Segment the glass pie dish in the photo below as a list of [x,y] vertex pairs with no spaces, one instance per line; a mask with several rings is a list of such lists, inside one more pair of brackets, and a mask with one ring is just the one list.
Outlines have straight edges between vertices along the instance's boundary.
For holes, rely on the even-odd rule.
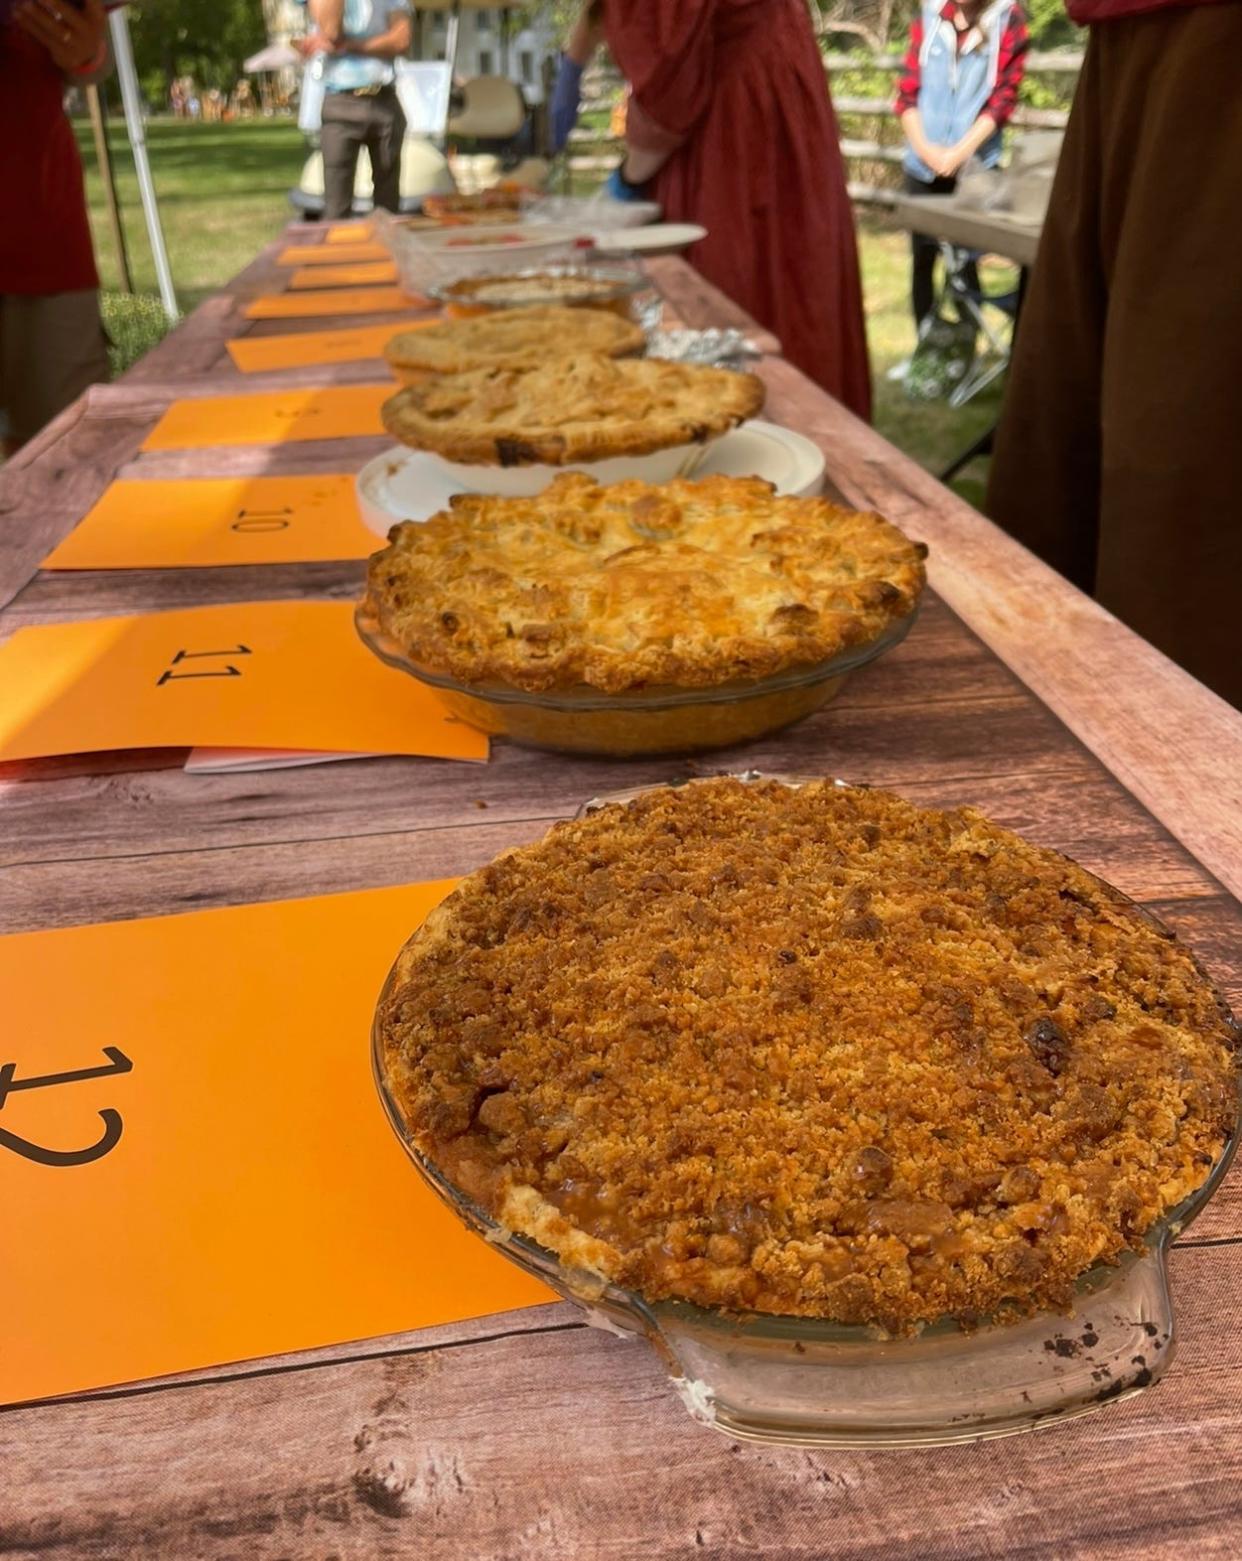
[[641,295],[654,293],[651,282],[639,268],[621,265],[595,266],[565,264],[529,265],[502,272],[493,268],[487,275],[463,276],[430,288],[430,295],[444,307],[449,318],[485,313],[494,309],[555,305],[609,309],[650,329],[659,321],[649,318]]
[[382,661],[433,688],[450,711],[484,732],[536,748],[613,757],[705,751],[750,741],[799,721],[825,705],[837,694],[848,675],[898,645],[913,625],[918,609],[893,623],[879,637],[825,661],[791,668],[762,680],[737,681],[701,688],[666,686],[608,695],[586,685],[534,694],[501,682],[470,684],[416,663],[361,603],[355,611],[355,625],[362,640]]
[[[654,1301],[585,1270],[573,1268],[528,1237],[509,1230],[458,1187],[420,1150],[387,1079],[379,1018],[396,984],[395,965],[379,999],[372,1037],[373,1073],[386,1114],[422,1178],[462,1221],[513,1262],[583,1310],[587,1323],[624,1336],[644,1338],[653,1346],[692,1417],[735,1438],[794,1445],[843,1447],[944,1445],[1009,1435],[1084,1414],[1142,1391],[1161,1377],[1175,1354],[1175,1322],[1167,1269],[1170,1247],[1216,1191],[1227,1174],[1239,1135],[1235,1124],[1202,1187],[1149,1228],[1142,1249],[1127,1252],[1114,1264],[1099,1264],[1079,1277],[1072,1313],[1041,1312],[1015,1322],[982,1322],[968,1330],[947,1317],[911,1337],[890,1337],[873,1327],[803,1317],[729,1313],[679,1301]],[[647,787],[594,799],[578,815],[641,795]],[[795,788],[805,782],[797,776],[762,776],[754,771],[735,777],[744,781],[775,780]]]

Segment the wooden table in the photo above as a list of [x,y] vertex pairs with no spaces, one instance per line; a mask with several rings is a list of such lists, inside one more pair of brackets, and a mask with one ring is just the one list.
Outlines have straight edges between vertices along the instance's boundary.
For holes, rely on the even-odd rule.
[[[1153,1391],[1074,1423],[1009,1440],[936,1451],[822,1452],[737,1444],[690,1421],[649,1350],[587,1328],[567,1304],[198,1373],[0,1413],[0,1553],[6,1557],[482,1558],[871,1557],[1226,1555],[1242,1546],[1242,1339],[1235,1298],[1242,1285],[1242,1184],[1235,1174],[1177,1250],[1172,1264],[1183,1342],[1171,1374]],[[542,756],[500,744],[465,793],[452,763],[396,758],[245,776],[186,776],[176,755],[132,753],[46,763],[4,789],[0,927],[36,929],[467,872],[604,789],[739,766],[829,773],[890,786],[925,804],[972,803],[1111,879],[1188,937],[1235,1004],[1242,995],[1241,912],[1228,891],[1242,884],[1242,719],[1002,534],[776,357],[764,360],[770,416],[808,434],[825,449],[832,486],[930,543],[933,592],[919,625],[899,650],[855,678],[825,713],[741,751],[690,761],[607,762]],[[353,595],[360,565],[32,575],[38,560],[113,477],[321,469],[362,463],[383,441],[136,455],[138,443],[170,399],[239,385],[222,351],[246,295],[275,286],[274,247],[115,387],[91,392],[10,465],[0,489],[0,632],[56,618],[264,596]],[[678,261],[662,260],[651,271],[687,324],[750,323]],[[315,372],[317,380],[376,376],[374,364]]]

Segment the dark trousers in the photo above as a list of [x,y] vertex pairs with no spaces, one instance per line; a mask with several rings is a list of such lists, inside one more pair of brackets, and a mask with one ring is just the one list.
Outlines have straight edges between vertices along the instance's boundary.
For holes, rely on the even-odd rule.
[[328,219],[346,219],[351,213],[358,155],[364,144],[368,150],[373,174],[375,207],[395,212],[399,210],[400,155],[406,124],[397,94],[393,88],[385,88],[375,95],[327,92],[322,109],[321,139],[324,173],[324,216]]
[[[940,249],[939,242],[930,236],[914,232],[911,234],[912,250],[911,303],[916,326],[920,326],[934,308],[935,298],[934,272]],[[904,177],[904,191],[910,195],[939,195],[950,194],[956,189],[956,177],[937,177],[929,184],[907,173]],[[978,293],[980,285],[976,262],[971,259],[963,269],[964,280],[971,289]]]
[[1004,528],[1223,697],[1242,707],[1242,641],[1239,637],[1238,583],[1242,576],[1242,441],[1239,435],[1239,365],[1242,361],[1242,217],[1238,171],[1242,166],[1242,100],[1237,81],[1242,5],[1220,4],[1120,18],[1092,28],[1012,360],[988,489],[987,511]]

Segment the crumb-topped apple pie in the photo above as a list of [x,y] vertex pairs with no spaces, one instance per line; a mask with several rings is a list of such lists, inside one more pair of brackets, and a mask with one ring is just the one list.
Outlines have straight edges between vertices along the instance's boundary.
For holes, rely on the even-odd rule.
[[501,498],[463,493],[425,523],[396,525],[387,546],[369,560],[366,611],[420,666],[475,685],[498,681],[532,692],[585,685],[609,694],[661,684],[698,688],[764,679],[788,668],[811,665],[873,640],[915,609],[924,583],[923,548],[876,514],[853,512],[821,498],[781,497],[763,479],[714,477],[652,485],[634,480],[605,486],[582,474],[564,473],[536,498]]
[[929,811],[879,791],[716,780],[656,790],[566,824],[467,878],[404,947],[376,1020],[386,1085],[423,1155],[504,1227],[532,1238],[563,1261],[657,1300],[676,1297],[713,1308],[827,1318],[903,1332],[948,1315],[965,1322],[1067,1305],[1083,1272],[1142,1244],[1144,1233],[1203,1184],[1234,1131],[1238,1109],[1235,1025],[1194,958],[1141,909],[1065,858],[1027,842],[972,810]]
[[495,367],[445,375],[403,389],[382,405],[384,427],[404,444],[433,451],[455,462],[512,466],[540,463],[556,465],[647,453],[706,441],[760,412],[764,397],[764,384],[757,376],[715,368],[646,359],[612,359],[596,353],[554,358],[529,372]]
[[646,339],[640,327],[610,311],[544,306],[500,311],[463,319],[447,320],[397,334],[385,345],[384,356],[399,376],[412,375],[417,379],[429,373],[452,373],[491,368],[531,370],[558,357],[580,353],[599,353],[612,358],[642,353]]

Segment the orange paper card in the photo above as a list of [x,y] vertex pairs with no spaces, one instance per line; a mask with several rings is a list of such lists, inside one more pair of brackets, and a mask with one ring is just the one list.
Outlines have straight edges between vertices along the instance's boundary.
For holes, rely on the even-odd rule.
[[325,234],[325,242],[329,244],[348,244],[367,241],[373,237],[373,226],[370,222],[356,221],[331,225]]
[[346,329],[231,339],[226,345],[236,367],[246,374],[301,366],[380,358],[387,342],[398,333],[437,323],[439,316],[430,319]]
[[379,539],[361,523],[354,494],[354,476],[347,474],[174,480],[118,480],[112,484],[69,536],[43,562],[42,568],[56,570],[182,567],[317,561],[366,557],[380,546]]
[[386,666],[361,643],[353,627],[353,606],[346,602],[272,601],[198,607],[145,615],[57,623],[21,629],[0,647],[0,761],[126,748],[211,746],[412,754],[479,760],[487,759],[487,737],[451,716],[430,690],[408,675]]
[[384,434],[379,408],[394,393],[392,383],[373,385],[294,389],[241,395],[177,400],[170,405],[140,447],[145,451],[225,445],[262,444]]
[[289,287],[298,290],[320,287],[344,287],[363,286],[397,281],[397,269],[390,259],[372,262],[305,267],[294,270],[289,280]]
[[385,260],[390,258],[389,252],[382,244],[370,242],[347,243],[342,242],[334,244],[292,245],[285,248],[278,257],[278,264],[289,266],[331,264]]
[[426,300],[408,295],[398,286],[327,289],[313,291],[293,292],[260,296],[251,301],[244,310],[245,317],[252,319],[291,318],[376,313],[429,308]]
[[478,1317],[552,1299],[549,1292],[468,1231],[423,1184],[385,1118],[371,1076],[368,1035],[377,994],[402,942],[453,886],[443,882],[0,938],[0,980],[6,1019],[0,1042],[0,1249],[3,1253],[0,1401],[12,1402]]

